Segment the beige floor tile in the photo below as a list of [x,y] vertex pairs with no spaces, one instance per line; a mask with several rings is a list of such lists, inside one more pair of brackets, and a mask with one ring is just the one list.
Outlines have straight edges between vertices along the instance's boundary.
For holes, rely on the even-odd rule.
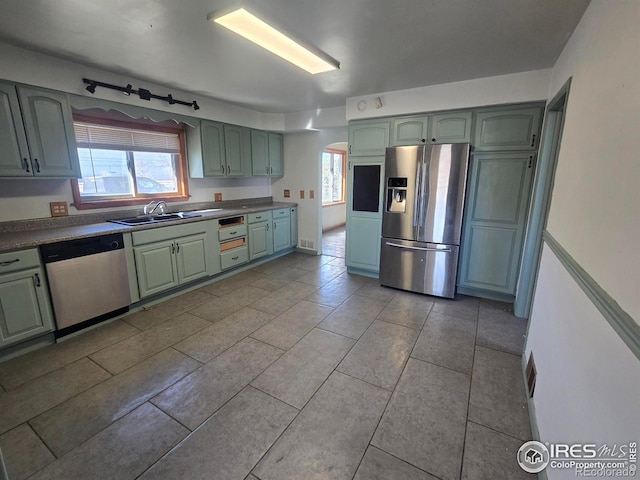
[[335,257],[324,255],[294,254],[296,258],[292,264],[294,268],[311,271],[321,267],[323,265],[333,260]]
[[435,298],[432,310],[434,312],[473,320],[477,319],[479,306],[479,302],[478,298],[461,295],[457,295],[454,300],[441,298]]
[[54,456],[37,436],[28,424],[23,424],[18,427],[0,436],[0,446],[6,465],[8,476],[10,480],[23,480],[55,460]]
[[261,342],[248,338],[243,340],[155,397],[150,401],[192,430],[196,428],[225,403],[244,388],[265,369],[280,357],[283,352],[276,348]]
[[262,480],[303,479],[351,479],[355,472],[387,403],[390,393],[354,378],[335,372],[329,378],[260,462],[254,470],[255,475]]
[[179,316],[95,353],[90,356],[91,359],[113,374],[117,374],[129,368],[174,344],[209,326],[209,322],[188,313],[184,313]]
[[410,358],[371,443],[373,445],[423,470],[444,480],[453,480],[459,478],[463,452],[469,392],[470,377],[461,373]]
[[0,364],[0,383],[8,390],[78,360],[83,357],[138,333],[139,330],[121,321],[117,320],[60,342],[29,353]]
[[401,460],[387,453],[372,446],[369,446],[353,480],[437,480],[437,478],[432,476]]
[[110,374],[90,360],[84,358],[66,366],[30,381],[0,396],[0,433],[5,432],[67,400],[101,382],[110,378]]
[[421,329],[425,322],[427,317],[433,306],[433,301],[431,297],[415,293],[402,292],[398,292],[389,302],[377,318],[378,319],[412,328]]
[[362,277],[343,273],[332,280],[310,295],[305,298],[309,301],[334,307],[338,307],[348,299],[352,295],[361,289],[366,282]]
[[158,325],[212,299],[213,296],[201,290],[195,290],[169,299],[138,312],[136,312],[124,318],[126,322],[141,330],[146,330]]
[[229,480],[245,478],[252,468],[281,434],[298,412],[295,408],[285,404],[251,387],[248,387],[230,401],[193,433],[143,475],[142,479],[180,480],[189,479],[197,480],[214,479]]
[[257,300],[266,296],[270,291],[263,289],[247,285],[245,285],[223,296],[214,298],[214,299],[202,305],[191,310],[190,313],[214,323],[221,320]]
[[34,476],[32,480],[57,479],[63,480],[74,479],[108,480],[113,479],[123,480],[134,479],[163,455],[187,434],[188,430],[152,405],[145,403],[127,415],[117,421],[56,461]]
[[378,314],[383,310],[386,304],[384,301],[377,300],[356,294],[347,300],[330,315],[318,325],[319,328],[355,339],[359,338],[373,322]]
[[113,377],[29,421],[33,428],[58,458],[108,426],[200,366],[200,363],[170,348]]
[[419,333],[417,330],[386,322],[376,321],[369,328],[339,365],[337,370],[344,373],[390,391],[395,387]]
[[411,354],[412,357],[416,358],[459,371],[471,375],[475,347],[477,320],[463,317],[455,317],[443,314],[432,312],[428,317],[425,325]]
[[306,275],[308,272],[305,270],[294,268],[288,266],[284,266],[277,269],[272,273],[251,283],[252,286],[273,291],[277,290],[295,281],[302,276]]
[[310,271],[298,278],[297,281],[314,285],[319,287],[326,284],[346,271],[346,267],[337,265],[325,264],[318,268]]
[[299,282],[291,282],[274,291],[262,298],[250,304],[251,307],[274,315],[279,315],[315,291],[318,287]]
[[238,273],[226,278],[202,287],[201,290],[212,295],[223,296],[262,278],[266,276],[266,275],[253,269]]
[[250,308],[245,307],[235,313],[176,344],[174,348],[204,363],[209,361],[261,327],[273,319],[273,315]]
[[482,307],[479,313],[477,343],[484,346],[518,355],[523,355],[527,325],[527,319],[515,317],[511,311],[495,308]]
[[370,279],[368,278],[365,285],[358,291],[358,295],[364,296],[366,297],[385,302],[389,302],[399,291],[388,287],[381,286],[378,279]]
[[355,342],[348,338],[315,328],[255,380],[251,384],[257,388],[297,408],[302,408],[331,373],[351,348]]
[[306,301],[301,301],[250,335],[252,337],[284,350],[288,350],[290,348],[316,326],[322,320],[333,311],[333,308]]

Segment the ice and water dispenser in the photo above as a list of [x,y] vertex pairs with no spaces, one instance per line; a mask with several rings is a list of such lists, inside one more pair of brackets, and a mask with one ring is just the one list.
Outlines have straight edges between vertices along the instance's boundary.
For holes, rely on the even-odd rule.
[[387,180],[386,205],[386,211],[394,213],[405,213],[406,209],[407,191],[407,177],[389,177]]

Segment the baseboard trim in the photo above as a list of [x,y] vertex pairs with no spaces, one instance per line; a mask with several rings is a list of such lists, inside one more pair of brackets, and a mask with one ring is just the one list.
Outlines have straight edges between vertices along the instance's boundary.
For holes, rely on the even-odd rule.
[[576,261],[546,229],[543,233],[543,240],[595,306],[639,361],[640,359],[640,325],[625,311],[621,307]]
[[507,303],[513,304],[514,300],[514,295],[501,293],[497,292],[493,292],[485,290],[467,287],[459,286],[457,288],[457,293],[470,296],[489,299]]
[[300,253],[311,255],[315,255],[315,256],[319,255],[319,252],[316,250],[298,247],[296,247],[295,250],[295,252]]

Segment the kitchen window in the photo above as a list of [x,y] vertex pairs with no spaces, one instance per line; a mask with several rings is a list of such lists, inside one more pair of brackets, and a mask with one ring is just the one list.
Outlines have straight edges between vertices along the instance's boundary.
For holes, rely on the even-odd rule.
[[72,181],[75,208],[84,209],[145,204],[152,200],[178,201],[188,199],[186,158],[184,144],[184,133],[182,129],[85,117],[75,115],[74,120],[74,128],[82,178]]
[[339,203],[344,203],[345,199],[346,171],[346,152],[338,150],[328,150],[323,151],[322,158],[322,205],[326,206]]

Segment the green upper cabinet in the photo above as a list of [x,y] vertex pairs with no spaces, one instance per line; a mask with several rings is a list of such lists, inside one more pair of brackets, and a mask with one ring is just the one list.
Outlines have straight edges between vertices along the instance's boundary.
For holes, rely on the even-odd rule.
[[391,131],[391,146],[416,145],[426,143],[428,132],[429,116],[411,116],[394,118],[392,122]]
[[270,176],[276,177],[280,177],[284,175],[283,145],[283,134],[270,132],[268,134],[269,152]]
[[269,153],[268,132],[256,130],[251,130],[252,169],[252,174],[255,176],[269,176]]
[[251,135],[250,128],[230,125],[224,125],[224,140],[225,152],[226,176],[233,177],[244,177],[252,175],[251,158]]
[[450,112],[452,113],[437,114],[430,117],[430,126],[428,138],[430,143],[435,144],[460,143],[467,143],[471,141],[471,131],[473,112]]
[[189,167],[189,173],[192,178],[201,178],[209,176],[226,176],[226,171],[225,156],[224,127],[222,123],[214,122],[206,120],[202,120],[199,127],[189,130],[187,136],[187,140]]
[[472,158],[460,259],[458,286],[510,295],[514,295],[520,263],[527,211],[535,163],[535,154],[531,152],[520,152],[504,153],[476,153]]
[[473,145],[475,151],[524,150],[533,150],[537,149],[542,112],[542,108],[535,107],[531,108],[515,108],[487,110],[483,110],[477,113]]
[[30,159],[25,132],[22,121],[16,88],[13,84],[0,82],[0,151],[3,153],[0,156],[0,175],[5,176],[32,176]]
[[282,134],[271,132],[267,132],[256,130],[251,130],[252,171],[253,176],[267,176],[280,177],[284,175],[283,148],[283,138]]
[[384,156],[389,145],[389,139],[390,121],[383,121],[378,120],[374,121],[354,121],[349,124],[349,156]]
[[53,178],[77,178],[81,175],[75,140],[72,115],[67,96],[63,93],[23,86],[18,86],[5,82],[0,82],[0,147],[3,153],[0,163],[0,176],[31,176]]

